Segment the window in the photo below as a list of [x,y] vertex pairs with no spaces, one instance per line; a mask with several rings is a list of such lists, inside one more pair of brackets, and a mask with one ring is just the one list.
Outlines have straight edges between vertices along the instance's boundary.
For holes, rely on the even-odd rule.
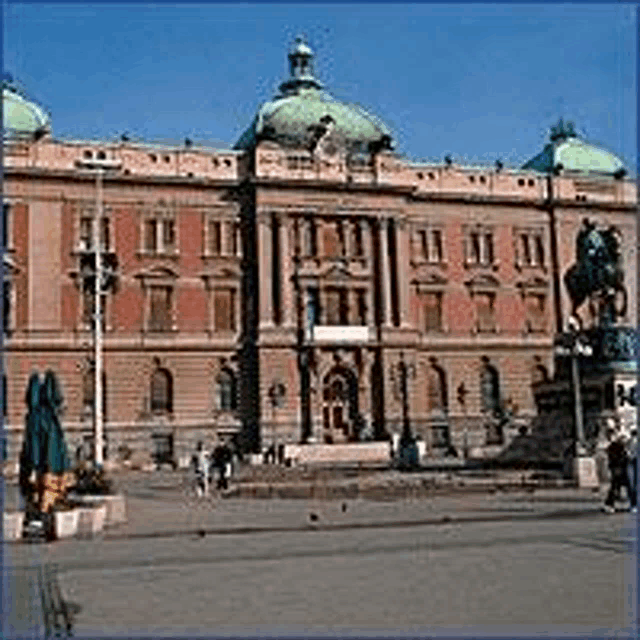
[[152,373],[150,394],[151,398],[151,413],[171,413],[173,406],[173,394],[172,377],[169,371],[165,369],[160,368]]
[[424,331],[429,332],[438,332],[442,331],[442,292],[427,292],[421,294],[421,298],[423,315],[423,323]]
[[519,232],[517,247],[517,267],[544,267],[545,259],[545,253],[544,238],[541,231],[524,230]]
[[361,222],[357,221],[353,223],[353,256],[360,257],[364,255],[363,238],[363,233],[362,226]]
[[226,254],[234,256],[237,254],[237,224],[230,221],[226,223],[227,240],[226,243]]
[[[2,396],[1,400],[2,404],[2,414],[5,418],[8,414],[8,391],[7,376],[4,372],[2,375]],[[6,457],[3,458],[6,460]]]
[[357,320],[358,324],[362,326],[367,326],[367,291],[364,289],[357,289],[356,292]]
[[535,255],[538,266],[544,267],[545,263],[545,254],[544,241],[542,235],[534,235],[535,251]]
[[343,255],[344,239],[343,235],[341,232],[341,223],[337,222],[338,223],[328,223],[324,225],[324,248],[326,257],[331,258],[337,258]]
[[475,228],[467,232],[465,244],[466,256],[466,264],[472,266],[489,266],[495,264],[494,236],[493,231],[479,228]]
[[491,415],[497,415],[500,410],[500,390],[499,375],[497,369],[490,364],[486,364],[481,373],[481,388],[482,406],[483,410]]
[[214,331],[236,331],[235,289],[216,289],[214,292]]
[[[80,251],[91,251],[94,247],[94,223],[95,217],[91,216],[81,216],[79,223],[79,239],[78,246]],[[110,219],[103,216],[100,231],[100,243],[102,249],[108,251],[111,249],[110,234]]]
[[527,324],[528,332],[545,332],[547,323],[546,320],[546,296],[543,294],[530,294],[525,297],[525,301]]
[[444,258],[443,237],[443,233],[441,229],[432,229],[423,229],[418,231],[418,253],[420,258],[431,263],[442,263]]
[[6,279],[3,283],[3,298],[2,302],[3,306],[2,310],[3,316],[3,331],[5,335],[10,335],[12,328],[12,289],[11,282]]
[[208,254],[217,256],[222,254],[222,243],[221,222],[216,220],[209,220],[208,225]]
[[308,219],[304,221],[303,232],[303,252],[306,257],[315,257],[317,254],[317,228],[314,220]]
[[[288,155],[287,158],[287,168],[290,170],[300,170],[309,169],[313,168],[313,159],[311,156],[293,155]],[[231,163],[226,161],[229,165]]]
[[177,252],[177,224],[175,218],[169,215],[161,216],[155,216],[146,218],[143,223],[143,249],[146,253],[153,254],[169,254]]
[[428,410],[433,413],[442,413],[446,412],[448,403],[447,400],[446,377],[444,370],[433,364],[429,369],[427,376],[427,396]]
[[172,287],[168,286],[151,286],[149,290],[150,307],[149,320],[149,331],[171,331],[173,327],[172,316]]
[[326,324],[335,326],[348,324],[348,299],[347,290],[343,288],[328,288],[326,291],[327,311]]
[[321,315],[319,292],[317,288],[308,288],[307,307],[307,319],[308,325],[313,326],[320,323]]
[[478,293],[474,295],[476,304],[477,318],[477,330],[480,332],[496,332],[495,315],[495,294],[491,293]]
[[2,214],[2,226],[1,235],[2,249],[6,249],[10,247],[9,232],[10,216],[11,206],[7,203],[3,203]]
[[237,389],[236,378],[233,372],[227,369],[223,369],[219,374],[216,382],[217,394],[217,408],[222,411],[235,411],[237,408]]

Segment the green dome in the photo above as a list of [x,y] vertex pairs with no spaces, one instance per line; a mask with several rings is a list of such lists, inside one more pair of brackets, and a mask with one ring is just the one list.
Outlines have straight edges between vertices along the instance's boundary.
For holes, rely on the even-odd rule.
[[349,150],[365,150],[372,145],[390,146],[391,132],[383,123],[356,105],[340,102],[324,91],[320,82],[313,76],[312,67],[313,52],[302,38],[298,38],[289,55],[292,76],[280,85],[280,94],[262,106],[253,122],[240,138],[234,148],[243,150],[253,148],[259,140],[271,140],[283,145],[293,147],[306,146],[311,140],[314,132],[322,123],[332,121],[332,135],[343,142]]
[[551,129],[550,143],[546,145],[542,152],[523,165],[522,170],[533,170],[546,173],[559,165],[562,167],[562,171],[585,174],[596,174],[612,176],[620,176],[624,174],[625,170],[623,162],[611,152],[577,137],[573,124],[569,122],[565,125],[561,119],[557,125]]
[[3,111],[3,138],[36,138],[50,131],[50,117],[44,109],[31,100],[11,82],[4,80],[3,85],[2,103]]

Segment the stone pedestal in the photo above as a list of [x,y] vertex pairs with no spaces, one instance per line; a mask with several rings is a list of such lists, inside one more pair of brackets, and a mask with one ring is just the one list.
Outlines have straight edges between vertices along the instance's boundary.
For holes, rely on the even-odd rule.
[[574,459],[573,464],[573,473],[579,488],[591,489],[600,487],[595,458],[590,456],[579,456]]

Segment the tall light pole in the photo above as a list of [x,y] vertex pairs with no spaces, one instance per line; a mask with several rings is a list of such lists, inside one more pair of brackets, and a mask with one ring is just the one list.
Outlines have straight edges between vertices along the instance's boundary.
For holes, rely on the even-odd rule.
[[99,468],[103,466],[103,440],[104,428],[103,424],[102,355],[103,340],[102,331],[102,309],[103,275],[101,237],[101,228],[103,216],[103,174],[110,170],[117,170],[122,165],[118,161],[103,159],[78,161],[78,166],[95,172],[96,178],[96,214],[93,227],[93,247],[95,259],[94,276],[94,356],[95,362],[94,373],[95,377],[94,388],[94,465]]

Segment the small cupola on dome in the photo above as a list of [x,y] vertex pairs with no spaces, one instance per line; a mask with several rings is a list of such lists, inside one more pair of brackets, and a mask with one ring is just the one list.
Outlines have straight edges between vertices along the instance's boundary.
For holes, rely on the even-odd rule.
[[5,74],[2,81],[3,134],[3,140],[37,140],[51,132],[51,117],[44,109],[28,96],[26,92],[16,84],[10,74]]
[[310,147],[319,129],[325,130],[329,124],[333,136],[349,151],[392,149],[392,136],[390,130],[378,119],[356,105],[340,102],[324,90],[323,84],[315,77],[313,67],[314,53],[303,36],[298,36],[288,52],[290,77],[279,85],[279,93],[274,99],[261,106],[252,124],[241,136],[234,148],[241,150],[253,149],[260,140],[269,140],[286,147]]
[[550,129],[549,143],[544,147],[543,151],[522,166],[522,170],[531,170],[547,173],[558,170],[571,174],[590,174],[617,178],[621,178],[626,174],[626,170],[621,159],[609,151],[578,136],[573,122],[564,122],[561,117],[557,124]]

